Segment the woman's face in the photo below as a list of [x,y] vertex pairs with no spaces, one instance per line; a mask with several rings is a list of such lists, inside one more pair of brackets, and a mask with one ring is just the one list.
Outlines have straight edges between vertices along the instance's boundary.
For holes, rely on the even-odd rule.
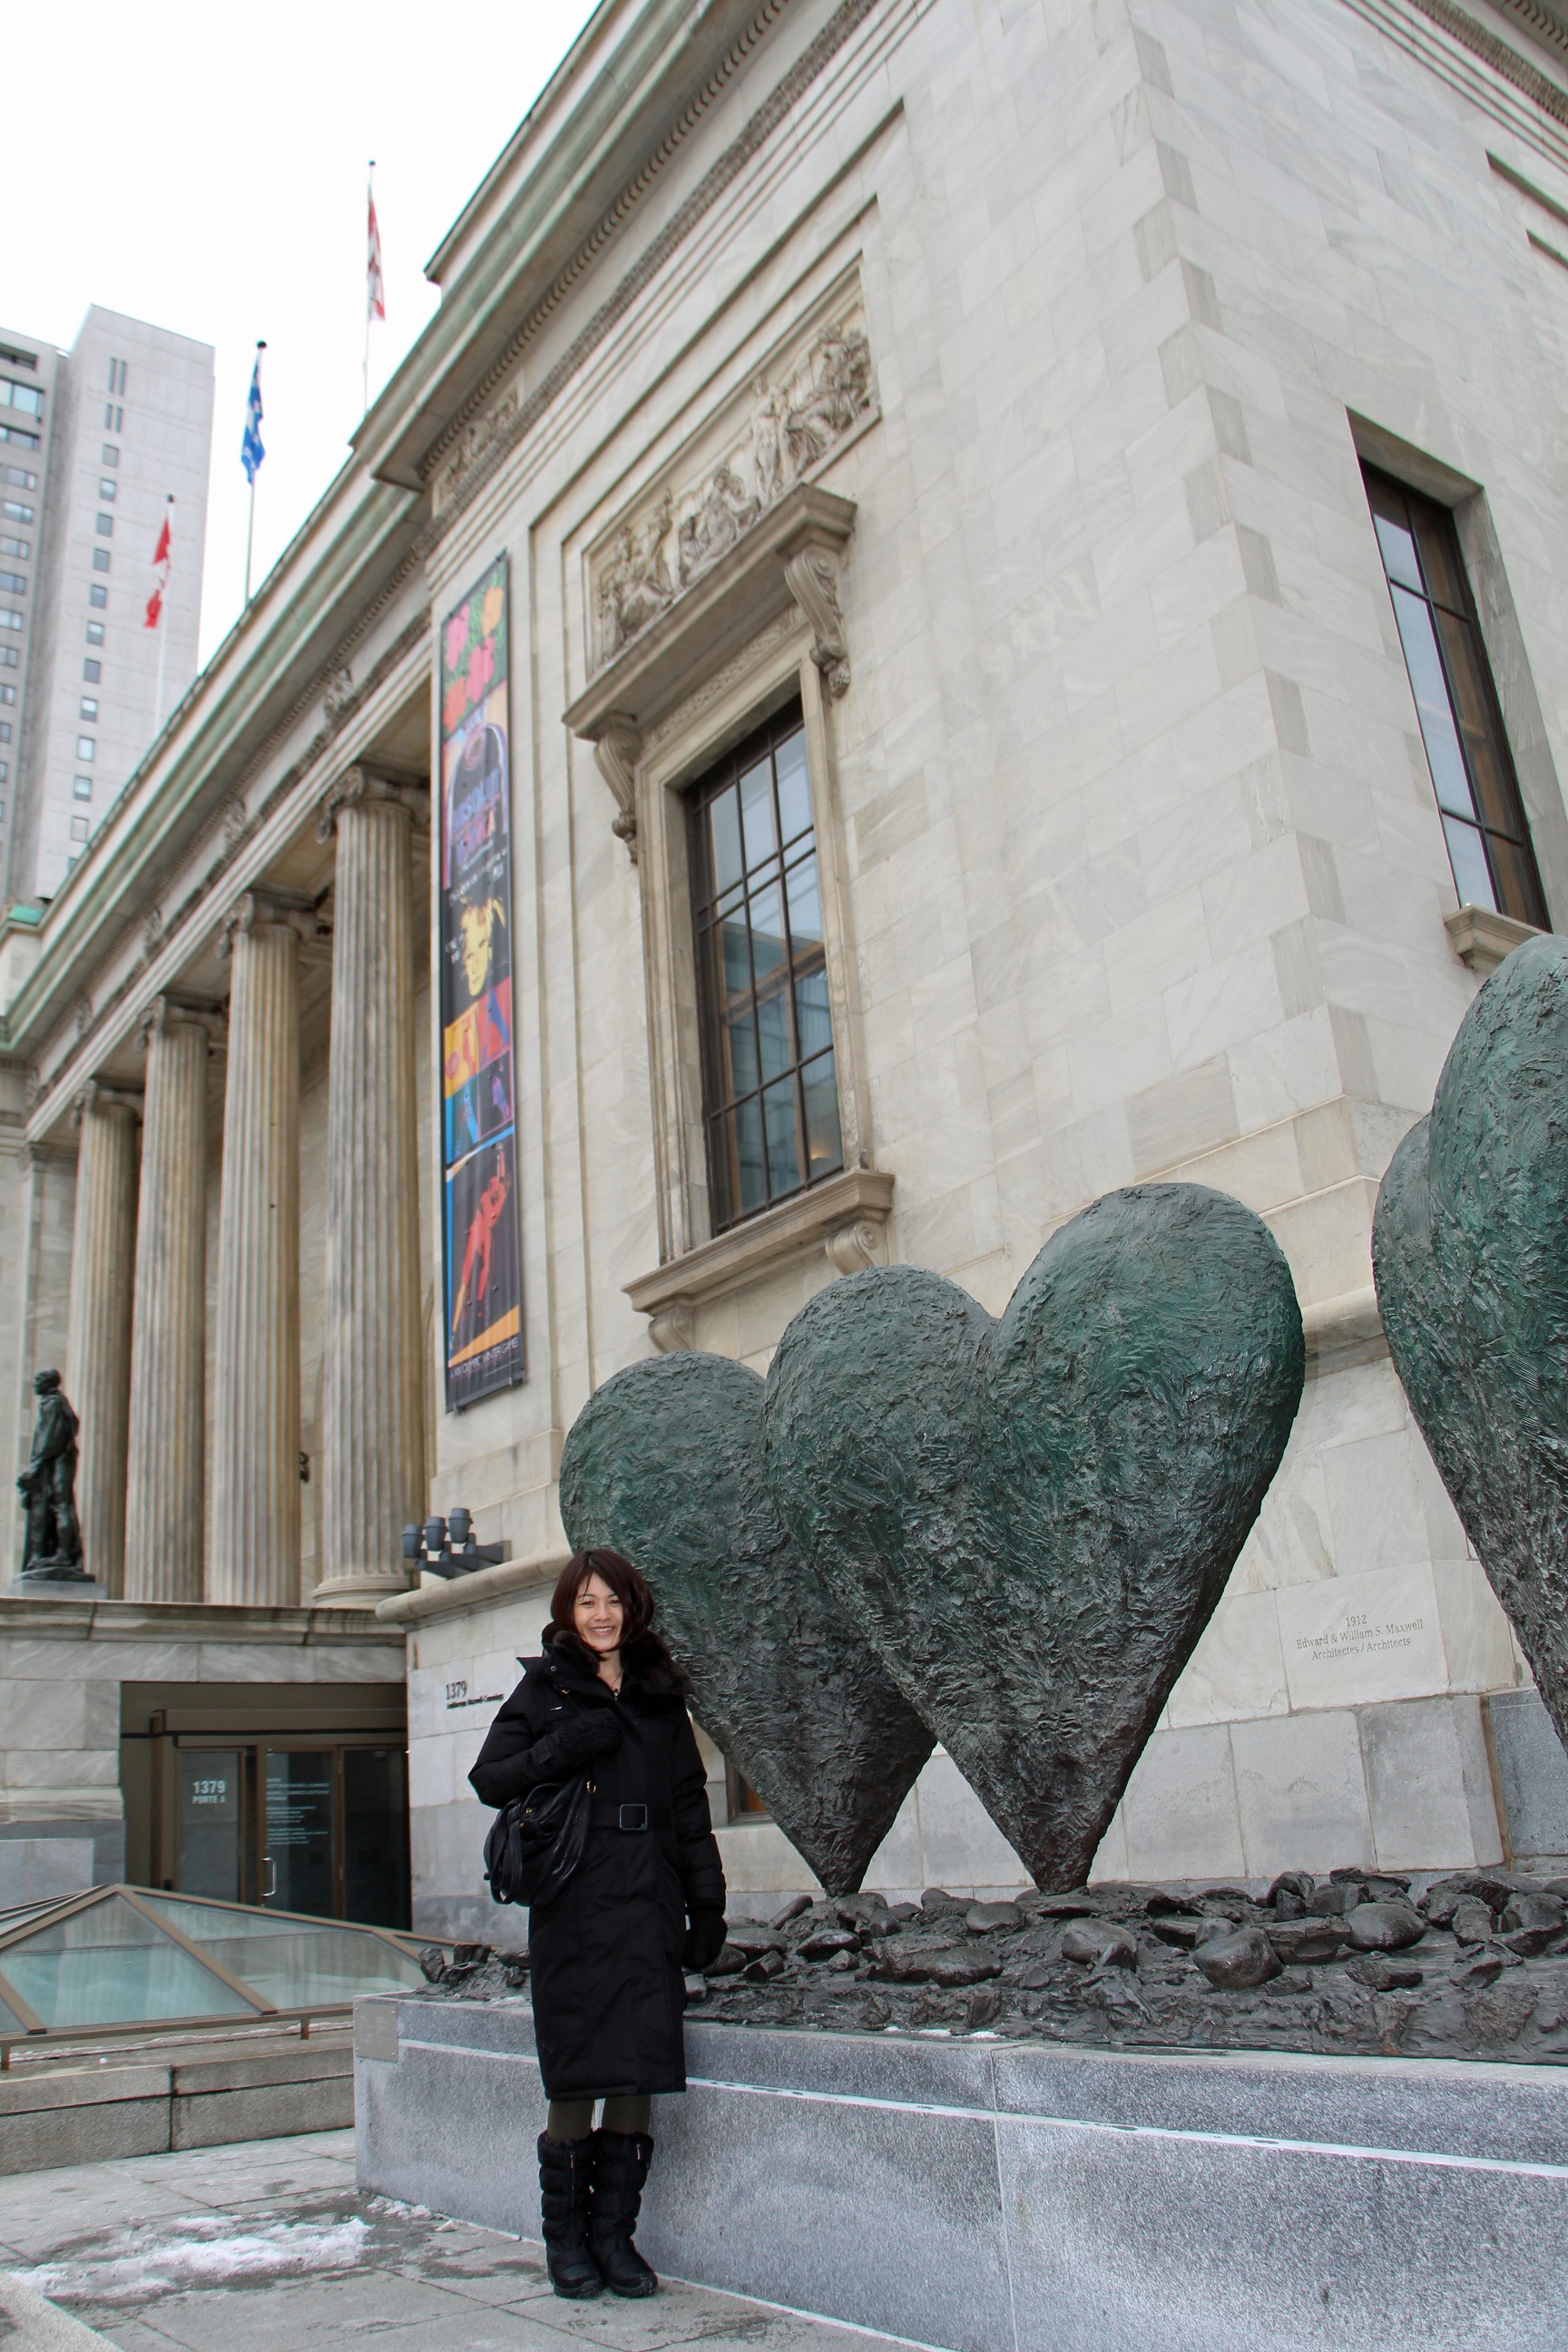
[[625,1614],[623,1605],[602,1577],[595,1571],[578,1591],[574,1606],[574,1628],[578,1635],[595,1654],[606,1654],[620,1649]]

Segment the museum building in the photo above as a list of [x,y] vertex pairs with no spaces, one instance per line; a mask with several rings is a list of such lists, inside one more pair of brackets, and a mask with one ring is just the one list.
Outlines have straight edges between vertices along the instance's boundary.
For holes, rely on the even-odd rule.
[[[0,1267],[12,1346],[3,1442],[26,1465],[38,1369],[58,1366],[81,1424],[78,1491],[91,1594],[0,1596],[0,1902],[113,1875],[343,1916],[494,1932],[467,1767],[539,1629],[564,1546],[555,1486],[563,1436],[595,1386],[650,1349],[708,1349],[761,1368],[805,1297],[858,1267],[903,1260],[940,1270],[996,1314],[1047,1236],[1102,1192],[1152,1178],[1212,1184],[1256,1209],[1287,1253],[1306,1321],[1310,1378],[1284,1466],[1100,1849],[1101,1875],[1226,1880],[1358,1863],[1434,1868],[1568,1850],[1568,1764],[1411,1419],[1380,1333],[1368,1248],[1376,1189],[1487,970],[1568,910],[1568,19],[1541,0],[605,0],[430,264],[442,306],[358,430],[349,461],[158,739],[56,898],[10,911],[0,945]],[[1021,1866],[939,1750],[870,1871],[882,1889],[1016,1887]],[[806,1879],[754,1793],[710,1750],[720,1843],[742,1909]],[[409,1567],[400,1530],[465,1508],[497,1561],[453,1577]]]

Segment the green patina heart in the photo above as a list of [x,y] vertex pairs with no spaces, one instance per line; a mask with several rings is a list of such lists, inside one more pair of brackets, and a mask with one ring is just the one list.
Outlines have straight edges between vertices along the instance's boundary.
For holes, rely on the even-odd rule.
[[768,1374],[763,1421],[769,1486],[802,1551],[955,1762],[1042,1889],[1080,1885],[1134,1765],[1219,1596],[1278,1466],[1300,1402],[1305,1362],[1300,1317],[1287,1261],[1260,1220],[1236,1200],[1202,1187],[1160,1184],[1106,1195],[1050,1239],[1025,1274],[999,1323],[952,1282],[912,1265],[872,1269],[829,1286],[786,1328]]
[[1431,1114],[1411,1129],[1393,1158],[1380,1190],[1373,1236],[1374,1280],[1393,1360],[1438,1471],[1524,1651],[1559,1735],[1568,1743],[1568,945],[1546,935],[1520,947],[1485,982],[1462,1022],[1439,1078]]
[[694,1715],[768,1805],[776,1822],[831,1894],[853,1893],[932,1747],[931,1735],[803,1559],[781,1521],[763,1480],[761,1420],[764,1384],[750,1369],[729,1359],[688,1351],[639,1362],[611,1377],[577,1416],[564,1444],[560,1473],[561,1514],[573,1549],[606,1546],[637,1564],[658,1598],[659,1629],[692,1678]]

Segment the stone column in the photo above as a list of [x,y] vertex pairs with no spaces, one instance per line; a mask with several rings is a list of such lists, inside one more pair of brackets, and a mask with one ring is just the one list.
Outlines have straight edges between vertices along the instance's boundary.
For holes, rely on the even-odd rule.
[[113,1598],[121,1594],[123,1580],[133,1255],[135,1244],[137,1179],[137,1097],[93,1083],[78,1104],[79,1136],[65,1391],[81,1423],[77,1494],[86,1569]]
[[226,925],[218,950],[232,960],[216,1295],[211,1541],[206,1598],[211,1601],[270,1606],[300,1605],[300,1352],[299,971],[301,935],[315,936],[314,914],[268,893],[244,898]]
[[204,1592],[206,1308],[206,1073],[210,1032],[219,1016],[158,999],[142,1032],[147,1053],[141,1197],[135,1269],[124,1592],[129,1600],[200,1602]]
[[426,1516],[417,1171],[419,1117],[415,1087],[414,932],[410,898],[410,820],[424,812],[424,796],[353,769],[328,797],[317,832],[323,840],[336,831],[325,1255],[321,1580],[313,1592],[317,1602],[365,1605],[407,1580],[398,1563],[401,1528]]

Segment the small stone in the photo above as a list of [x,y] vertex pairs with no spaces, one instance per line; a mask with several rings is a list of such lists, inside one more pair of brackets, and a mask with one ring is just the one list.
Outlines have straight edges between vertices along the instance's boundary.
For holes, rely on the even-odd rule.
[[1125,1928],[1107,1920],[1085,1920],[1070,1923],[1063,1936],[1061,1945],[1062,1958],[1081,1965],[1136,1969],[1139,1951],[1135,1937]]
[[1158,1890],[1148,1897],[1143,1906],[1145,1915],[1151,1921],[1160,1917],[1177,1916],[1202,1916],[1200,1905],[1189,1897],[1171,1894],[1163,1890]]
[[[1288,1871],[1278,1875],[1268,1888],[1266,1900],[1278,1910],[1281,1910],[1281,1897],[1304,1907],[1310,1903],[1315,1890],[1315,1884],[1311,1874],[1300,1872]],[[1282,1916],[1300,1916],[1300,1911],[1281,1911]]]
[[1279,1973],[1280,1966],[1268,1937],[1259,1927],[1245,1927],[1207,1940],[1194,1953],[1194,1961],[1212,1986],[1218,1990],[1242,1990],[1265,1983]]
[[862,1892],[837,1900],[832,1907],[840,1925],[845,1927],[860,1927],[875,1918],[887,1916],[888,1907],[884,1897],[873,1892]]
[[940,1887],[923,1889],[920,1906],[921,1911],[929,1917],[938,1917],[963,1914],[968,1909],[968,1903],[953,1896]]
[[466,1969],[480,1967],[489,1960],[493,1954],[494,1948],[485,1943],[478,1942],[456,1943],[453,1951],[453,1963],[458,1967]]
[[743,1974],[746,1982],[765,1983],[783,1973],[785,1965],[783,1954],[777,1948],[770,1947],[760,1951],[744,1966]]
[[1250,1906],[1254,1899],[1244,1890],[1232,1885],[1219,1885],[1204,1889],[1198,1899],[1205,1905],[1215,1905],[1233,1904]]
[[1050,1961],[1036,1961],[1016,1980],[1021,1990],[1038,1991],[1047,1990],[1056,1980],[1056,1968]]
[[1068,1920],[1099,1916],[1100,1905],[1086,1892],[1049,1895],[1034,1906],[1036,1917]]
[[1271,1947],[1283,1966],[1318,1965],[1335,1959],[1346,1940],[1346,1927],[1336,1919],[1305,1916],[1295,1919],[1282,1919],[1265,1929]]
[[1465,1946],[1480,1946],[1490,1937],[1493,1927],[1492,1913],[1485,1904],[1472,1897],[1462,1897],[1453,1911],[1448,1923],[1457,1941]]
[[1321,1917],[1345,1916],[1365,1898],[1362,1881],[1332,1882],[1315,1890],[1307,1906],[1312,1916]]
[[1561,1925],[1534,1925],[1517,1927],[1500,1936],[1498,1940],[1504,1948],[1523,1958],[1534,1958],[1558,1946],[1562,1941],[1564,1930]]
[[970,2000],[965,2016],[970,2031],[979,2031],[992,2026],[1003,2015],[1005,2005],[1005,1996],[994,1988],[977,1990]]
[[905,1925],[917,1921],[921,1916],[921,1906],[911,1902],[906,1902],[889,1906],[889,1917],[890,1921]]
[[1541,1892],[1554,1895],[1568,1902],[1568,1877],[1555,1877],[1542,1883]]
[[447,1955],[439,1946],[432,1945],[421,1948],[418,1954],[419,1966],[426,1982],[437,1986],[441,1981],[447,1967]]
[[709,1988],[706,1979],[700,1974],[687,1973],[684,1979],[686,2000],[689,2004],[705,2000],[709,1995]]
[[1561,1929],[1568,1918],[1568,1906],[1560,1896],[1542,1891],[1515,1893],[1505,1906],[1502,1916],[1502,1926],[1505,1930],[1535,1929]]
[[1005,1900],[990,1903],[976,1902],[964,1914],[966,1926],[973,1932],[986,1934],[1001,1929],[1018,1928],[1026,1925],[1024,1916],[1015,1902]]
[[747,1964],[747,1954],[731,1941],[727,1941],[708,1967],[704,1974],[710,1978],[739,1975]]
[[858,1965],[858,1954],[851,1948],[840,1948],[827,1961],[828,1972],[840,1973],[853,1972]]
[[929,1973],[929,1980],[939,1987],[962,1989],[1000,1974],[1000,1963],[978,1954],[956,1952],[949,1956],[942,1956],[933,1961]]
[[731,1925],[728,1929],[728,1941],[749,1958],[754,1958],[767,1951],[784,1951],[784,1938],[778,1931],[758,1924],[742,1922]]
[[1349,1963],[1347,1973],[1355,1980],[1375,1992],[1414,1989],[1424,1981],[1423,1970],[1412,1965],[1392,1960],[1383,1951],[1373,1951],[1362,1955]]
[[1501,2043],[1515,2040],[1530,2020],[1536,2006],[1538,1992],[1534,1986],[1521,1982],[1503,1982],[1481,1990],[1466,2002],[1466,2018],[1477,2038],[1486,2042]]
[[1408,1899],[1410,1881],[1407,1877],[1387,1873],[1378,1873],[1363,1880],[1369,1900],[1381,1901]]
[[1456,1967],[1450,1973],[1450,1981],[1464,1990],[1478,1990],[1492,1984],[1502,1971],[1506,1962],[1496,1954],[1489,1954]]
[[1150,1921],[1151,1932],[1163,1942],[1181,1951],[1191,1952],[1199,1944],[1226,1932],[1227,1922],[1203,1916],[1194,1917],[1177,1915],[1163,1915]]
[[1395,1951],[1405,1949],[1420,1940],[1426,1930],[1426,1923],[1407,1901],[1400,1900],[1361,1904],[1345,1916],[1347,1940],[1356,1951]]
[[813,1897],[803,1892],[791,1896],[768,1923],[773,1931],[780,1931],[813,1907]]
[[810,1961],[821,1961],[847,1952],[853,1953],[858,1948],[859,1937],[852,1931],[841,1928],[826,1928],[817,1927],[796,1947],[799,1956]]

